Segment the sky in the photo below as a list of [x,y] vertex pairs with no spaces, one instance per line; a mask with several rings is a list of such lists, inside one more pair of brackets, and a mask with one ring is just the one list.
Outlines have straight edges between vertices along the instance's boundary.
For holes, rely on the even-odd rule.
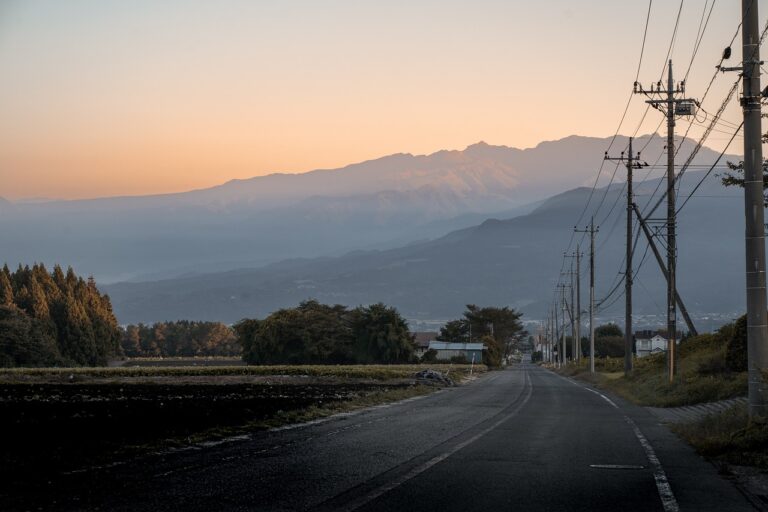
[[[0,197],[13,200],[37,198],[81,198],[183,191],[274,172],[302,172],[319,168],[333,168],[394,153],[426,154],[443,149],[461,149],[478,141],[523,148],[575,134],[600,137],[653,133],[662,121],[662,113],[646,109],[642,96],[630,94],[636,77],[647,86],[661,77],[680,5],[677,0],[652,1],[642,62],[640,56],[650,2],[605,0],[496,1],[412,0],[272,0],[234,1],[0,0]],[[678,31],[671,53],[674,71],[681,80],[692,61],[687,83],[688,96],[701,97],[715,71],[714,67],[739,26],[739,0],[683,0]],[[736,97],[706,145],[722,150],[741,116]],[[719,74],[702,106],[709,112],[716,112],[736,74]],[[695,59],[691,59],[702,19],[715,2]],[[689,133],[696,139],[706,123],[703,112]],[[739,34],[729,64],[737,65],[741,55]],[[741,153],[742,139],[737,136],[728,152]],[[767,13],[768,1],[758,0],[762,21]],[[678,121],[679,134],[689,123]],[[627,114],[618,125],[629,99]]]

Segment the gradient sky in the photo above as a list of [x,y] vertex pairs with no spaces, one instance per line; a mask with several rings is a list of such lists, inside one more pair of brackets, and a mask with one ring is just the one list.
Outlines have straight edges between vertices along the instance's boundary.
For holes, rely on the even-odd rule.
[[[396,152],[427,153],[442,149],[459,149],[478,141],[524,148],[569,135],[611,136],[615,131],[635,79],[648,6],[648,1],[585,0],[513,1],[352,0],[152,1],[2,0],[0,10],[0,196],[12,199],[43,197],[72,198],[181,191],[273,172],[293,172],[335,167]],[[740,20],[739,0],[718,0],[688,80],[688,95],[701,96],[722,50],[732,38]],[[647,84],[659,78],[672,34],[678,1],[655,1],[639,80]],[[681,79],[688,65],[706,0],[689,0],[684,4],[679,33],[671,55]],[[704,107],[714,113],[736,75],[717,78]],[[635,97],[620,132],[631,135],[646,109],[640,96]],[[640,134],[655,131],[662,114],[652,110],[640,128]],[[720,150],[729,134],[717,132],[709,139],[709,145]],[[735,101],[725,117],[736,122],[741,114]],[[730,64],[736,66],[741,55],[739,35]],[[759,0],[762,20],[768,3]],[[730,150],[741,152],[740,137]],[[704,130],[694,127],[691,136]]]

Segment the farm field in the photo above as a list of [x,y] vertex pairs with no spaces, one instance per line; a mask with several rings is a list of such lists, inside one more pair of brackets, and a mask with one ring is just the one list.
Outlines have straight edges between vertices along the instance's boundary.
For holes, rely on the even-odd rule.
[[[5,482],[35,482],[49,474],[67,472],[169,449],[193,449],[207,442],[291,423],[305,421],[341,412],[429,393],[445,385],[417,379],[416,373],[429,367],[460,383],[470,372],[470,365],[408,365],[318,366],[132,366],[128,367],[11,369],[0,371],[0,427],[5,433],[0,442],[0,479]],[[487,369],[476,364],[472,370],[475,375]]]

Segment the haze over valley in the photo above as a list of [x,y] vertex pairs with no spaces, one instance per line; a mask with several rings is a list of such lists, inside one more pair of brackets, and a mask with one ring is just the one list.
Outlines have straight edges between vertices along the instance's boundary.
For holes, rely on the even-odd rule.
[[[9,262],[41,261],[88,269],[110,294],[119,320],[126,323],[189,319],[233,322],[250,315],[260,316],[309,298],[352,306],[382,301],[396,306],[411,320],[441,320],[457,315],[467,303],[507,303],[534,319],[546,314],[552,283],[551,270],[563,256],[553,248],[570,235],[568,225],[580,220],[582,229],[589,219],[579,218],[590,193],[603,202],[595,222],[600,223],[597,293],[608,293],[614,287],[624,250],[619,226],[626,212],[621,199],[625,170],[612,164],[605,166],[595,193],[591,192],[599,154],[611,139],[573,136],[525,150],[477,143],[461,151],[443,151],[424,156],[398,154],[341,168],[297,174],[279,174],[227,182],[221,186],[177,194],[34,203],[3,202],[0,235],[6,243]],[[688,307],[698,316],[735,313],[743,302],[737,268],[718,265],[725,253],[738,259],[743,250],[738,231],[731,229],[741,214],[740,192],[722,187],[714,171],[680,217],[680,290],[693,298]],[[643,285],[636,297],[636,315],[656,315],[664,295],[661,277],[653,260],[648,261],[639,277]],[[718,154],[706,148],[700,150],[680,188],[683,199]],[[658,186],[662,168],[639,171],[635,193],[641,206]],[[644,159],[656,164],[664,153],[662,138],[646,136],[635,139]],[[712,231],[722,234],[717,251],[709,248]],[[686,139],[679,150],[686,155],[695,143]],[[651,258],[643,238],[637,252]],[[720,171],[726,162],[740,160],[732,154],[721,159]],[[695,278],[704,272],[712,278],[706,283]],[[624,147],[627,138],[617,137],[615,147]],[[718,294],[706,293],[712,286],[725,291]]]

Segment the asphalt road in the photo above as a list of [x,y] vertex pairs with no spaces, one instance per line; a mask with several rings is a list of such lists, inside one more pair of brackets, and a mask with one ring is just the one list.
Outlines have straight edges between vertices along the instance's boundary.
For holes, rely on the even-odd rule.
[[753,510],[742,494],[646,411],[533,366],[523,365],[503,371],[489,373],[471,384],[444,390],[432,395],[300,427],[254,434],[250,439],[152,457],[117,466],[63,476],[28,496],[6,502],[2,509],[102,510],[191,511],[280,510],[451,511],[488,510],[542,511],[730,511]]

